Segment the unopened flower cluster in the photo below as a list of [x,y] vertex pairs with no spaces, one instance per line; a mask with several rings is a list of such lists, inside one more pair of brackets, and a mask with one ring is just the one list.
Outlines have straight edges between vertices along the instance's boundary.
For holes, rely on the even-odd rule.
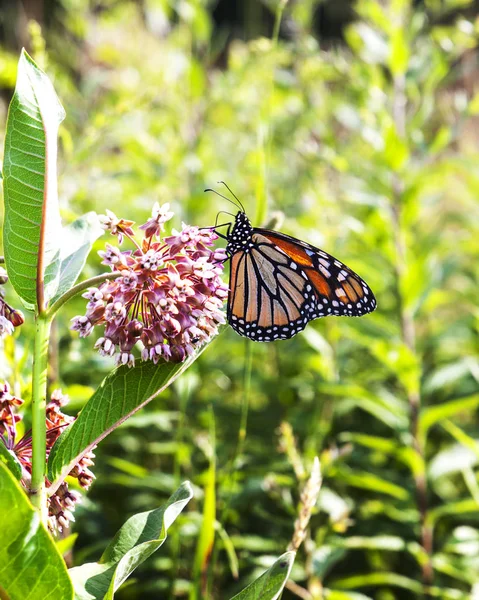
[[24,317],[21,311],[16,310],[7,303],[4,298],[4,294],[3,285],[7,283],[8,277],[6,270],[2,267],[0,267],[0,339],[8,335],[11,335],[16,327],[20,326],[24,321]]
[[[31,431],[27,432],[21,439],[17,441],[16,425],[23,418],[17,412],[18,407],[23,404],[23,400],[11,394],[9,386],[6,382],[0,383],[0,443],[4,444],[7,449],[16,456],[22,468],[22,485],[28,491],[30,486],[32,467],[32,442]],[[70,521],[74,521],[73,513],[76,503],[81,500],[81,494],[74,490],[70,490],[68,484],[64,480],[55,493],[48,498],[48,524],[51,532],[60,531],[68,527]],[[61,390],[56,390],[52,393],[46,409],[46,423],[47,431],[46,458],[48,458],[51,448],[66,426],[73,422],[75,418],[63,413],[62,409],[68,402],[68,396],[62,394]],[[94,454],[90,452],[82,457],[69,474],[70,477],[76,478],[80,487],[87,490],[94,479],[94,475],[88,468],[93,465]],[[46,479],[46,487],[50,487],[50,482]]]
[[117,364],[134,365],[133,347],[141,346],[141,358],[156,363],[161,359],[168,361],[181,362],[217,333],[219,325],[225,321],[222,306],[229,292],[221,277],[226,252],[212,248],[217,236],[213,230],[184,225],[180,231],[164,237],[165,223],[173,216],[168,204],[161,206],[155,204],[151,218],[138,228],[143,232],[141,240],[136,239],[132,221],[117,218],[111,211],[101,217],[103,228],[117,236],[119,245],[127,238],[134,244],[134,249],[124,251],[107,243],[105,251],[99,252],[103,264],[108,265],[117,277],[107,280],[97,288],[91,288],[83,295],[88,301],[86,315],[73,318],[71,329],[79,331],[81,338],[90,335],[96,325],[104,327],[104,332],[94,345],[102,356],[115,356]]

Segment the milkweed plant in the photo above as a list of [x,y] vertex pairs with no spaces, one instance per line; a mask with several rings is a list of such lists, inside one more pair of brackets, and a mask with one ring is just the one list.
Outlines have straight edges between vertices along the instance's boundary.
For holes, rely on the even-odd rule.
[[[0,381],[0,510],[10,518],[4,521],[0,535],[0,591],[13,600],[29,598],[113,598],[115,592],[135,568],[164,543],[169,527],[192,497],[192,486],[185,481],[164,506],[128,519],[98,561],[68,570],[56,544],[68,533],[77,505],[94,480],[94,449],[102,439],[171,384],[192,363],[225,321],[223,307],[229,291],[222,277],[226,255],[224,249],[215,247],[215,230],[184,224],[167,235],[166,223],[175,217],[168,204],[154,204],[149,220],[135,229],[135,223],[108,210],[106,215],[87,214],[67,226],[61,225],[56,182],[57,131],[65,113],[47,76],[23,50],[19,63],[16,89],[8,113],[3,170],[4,198],[4,256],[0,256],[0,341],[17,334],[27,319],[33,318],[35,326],[30,393],[24,398],[14,382]],[[52,321],[68,301],[79,294],[85,298],[85,313],[74,318],[70,328],[84,338],[96,330],[100,333],[93,345],[102,356],[110,357],[112,370],[76,417],[63,412],[69,398],[59,389],[48,390],[49,344]],[[269,581],[266,598],[277,598],[288,579],[296,552],[302,541],[322,483],[317,459],[310,478],[305,484],[290,546],[260,579]],[[106,231],[114,237],[99,254],[105,273],[76,283],[93,243]],[[256,597],[257,580],[237,596],[243,598]],[[25,568],[35,585],[30,589],[18,574]],[[23,544],[8,544],[20,538]],[[22,422],[32,423],[28,430]]]

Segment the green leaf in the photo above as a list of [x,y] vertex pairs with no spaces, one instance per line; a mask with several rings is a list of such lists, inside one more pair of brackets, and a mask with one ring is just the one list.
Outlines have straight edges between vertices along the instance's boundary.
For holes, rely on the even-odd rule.
[[223,547],[227,555],[231,573],[234,578],[238,580],[239,574],[239,567],[238,560],[233,542],[226,531],[218,520],[215,523],[215,529],[218,533],[221,540],[223,544]]
[[231,599],[232,600],[275,600],[279,598],[289,577],[296,556],[295,552],[286,552],[260,577]]
[[377,586],[387,585],[402,588],[418,594],[423,594],[423,587],[421,583],[407,577],[390,572],[376,572],[374,573],[361,574],[340,578],[331,582],[331,586],[346,589],[354,589],[362,587]]
[[416,450],[410,447],[399,446],[396,441],[376,436],[371,436],[367,434],[360,434],[345,432],[340,435],[340,440],[351,442],[379,452],[386,455],[393,456],[408,466],[414,475],[423,475],[425,469],[424,460]]
[[460,428],[449,420],[447,420],[441,424],[444,429],[461,444],[465,447],[472,451],[475,455],[477,460],[479,460],[479,442],[475,439],[470,436],[466,433]]
[[202,350],[182,363],[162,362],[156,365],[151,362],[142,362],[133,368],[126,366],[119,367],[106,377],[82,410],[74,423],[66,429],[58,439],[51,451],[48,463],[49,480],[54,482],[49,491],[53,492],[83,454],[90,450],[112,431],[163,391],[196,360]]
[[351,486],[361,489],[369,490],[385,494],[400,500],[406,500],[409,498],[409,494],[406,489],[384,479],[370,472],[350,471],[343,467],[335,469],[334,477],[337,478]]
[[56,164],[58,128],[65,114],[49,79],[23,49],[19,62],[16,89],[9,108],[5,141],[5,151],[3,169],[5,207],[4,240],[6,267],[13,287],[28,308],[35,308],[37,301],[36,283],[38,266],[42,268],[39,278],[43,281],[45,302],[53,296],[57,290],[60,265],[61,224],[58,205]]
[[15,454],[7,449],[4,443],[0,439],[0,462],[4,463],[8,468],[14,477],[19,481],[22,477],[22,467]]
[[10,600],[69,600],[73,599],[73,590],[64,561],[58,552],[54,542],[41,523],[39,515],[33,508],[25,494],[5,465],[0,462],[0,513],[2,517],[2,525],[0,529],[0,591],[2,587]]
[[475,394],[473,395],[422,409],[419,417],[418,428],[418,434],[424,439],[429,429],[435,424],[463,412],[474,410],[479,404],[479,394]]
[[427,516],[427,523],[432,526],[436,524],[438,520],[444,517],[451,516],[455,519],[460,515],[470,514],[473,515],[477,514],[479,507],[478,503],[472,499],[466,499],[455,502],[451,502],[439,506],[431,510],[430,511]]
[[191,486],[189,482],[184,482],[168,500],[165,505],[157,509],[137,514],[126,521],[107,548],[98,562],[94,563],[87,563],[69,570],[74,586],[76,600],[113,600],[115,592],[136,568],[154,553],[166,541],[168,529],[180,514],[193,495]]
[[58,290],[52,300],[52,302],[56,301],[61,295],[70,290],[75,283],[84,266],[87,257],[91,249],[93,242],[97,240],[104,232],[100,225],[98,218],[95,212],[89,212],[62,229],[61,260]]

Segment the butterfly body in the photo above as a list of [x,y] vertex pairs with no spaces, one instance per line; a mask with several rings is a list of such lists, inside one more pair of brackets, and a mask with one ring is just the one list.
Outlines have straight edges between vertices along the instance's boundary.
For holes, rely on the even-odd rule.
[[238,211],[231,231],[227,235],[226,252],[231,259],[230,279],[227,317],[230,324],[236,332],[255,341],[266,342],[290,338],[305,328],[309,321],[323,316],[361,316],[373,311],[377,304],[369,287],[356,273],[327,253],[311,245],[279,232],[253,227],[244,211]]

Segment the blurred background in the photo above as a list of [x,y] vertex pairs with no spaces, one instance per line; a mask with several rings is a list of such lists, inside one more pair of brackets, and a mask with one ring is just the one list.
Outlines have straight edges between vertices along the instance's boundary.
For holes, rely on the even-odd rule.
[[[185,478],[193,481],[195,498],[172,528],[170,538],[117,593],[118,599],[229,598],[267,568],[286,548],[293,532],[300,492],[316,454],[320,457],[324,481],[309,535],[299,552],[284,599],[381,600],[428,598],[460,599],[479,594],[479,438],[477,412],[479,404],[479,153],[479,28],[478,3],[465,0],[289,0],[138,0],[3,0],[0,11],[0,122],[5,124],[20,49],[24,45],[52,79],[68,116],[60,128],[59,193],[65,223],[85,212],[113,210],[118,216],[144,223],[154,202],[169,202],[176,214],[171,224],[213,225],[217,211],[230,209],[226,201],[202,191],[224,179],[243,201],[255,226],[268,224],[331,252],[363,276],[377,295],[378,310],[368,317],[319,319],[291,341],[254,345],[227,328],[177,383],[107,438],[96,451],[95,482],[63,547],[70,565],[96,560],[115,532],[130,514],[158,507]],[[69,319],[85,311],[83,298],[69,303],[55,325],[50,384],[70,394],[72,415],[78,411],[113,365],[92,351],[93,341],[69,332]],[[28,326],[27,335],[6,341],[1,371],[28,398]],[[102,272],[96,252],[104,247],[105,238],[98,240],[84,273],[85,277]],[[201,531],[215,529],[212,552],[199,542]],[[216,510],[202,515],[206,496]]]

